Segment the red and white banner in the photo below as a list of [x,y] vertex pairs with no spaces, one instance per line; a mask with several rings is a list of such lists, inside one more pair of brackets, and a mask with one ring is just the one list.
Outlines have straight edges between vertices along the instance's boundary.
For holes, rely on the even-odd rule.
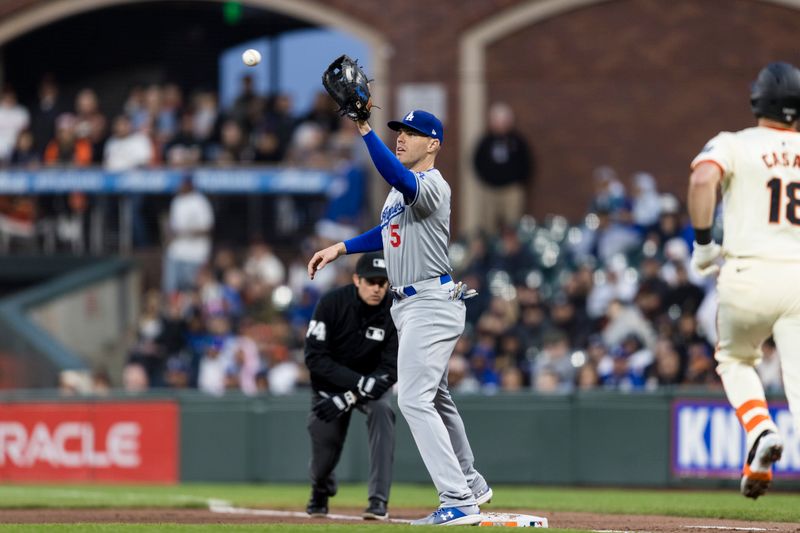
[[172,483],[178,481],[178,406],[173,402],[104,402],[100,403],[52,403],[0,404],[0,481],[28,481],[47,482],[52,481],[153,482]]

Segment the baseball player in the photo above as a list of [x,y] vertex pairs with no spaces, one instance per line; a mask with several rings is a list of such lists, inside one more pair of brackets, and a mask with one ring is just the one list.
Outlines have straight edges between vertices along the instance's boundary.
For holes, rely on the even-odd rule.
[[[800,286],[797,282],[800,263],[800,135],[796,130],[800,101],[800,71],[788,63],[771,63],[761,70],[751,89],[751,105],[758,125],[734,133],[722,132],[709,141],[693,162],[688,195],[688,209],[696,235],[691,266],[704,275],[719,273],[717,282],[719,297],[718,323],[719,341],[715,357],[725,391],[746,433],[746,456],[741,483],[742,495],[755,499],[765,493],[771,482],[773,464],[780,459],[783,448],[782,440],[768,410],[763,386],[754,368],[761,360],[761,343],[772,334],[780,353],[786,394],[796,425],[800,429],[800,358],[796,350],[800,342]],[[712,240],[711,231],[718,186],[722,187],[724,240],[721,247]],[[721,268],[717,263],[722,256],[726,259]]]
[[387,296],[388,283],[385,263],[381,253],[362,254],[357,263],[352,285],[332,290],[322,297],[315,310],[306,335],[305,360],[309,369],[313,392],[312,407],[308,423],[312,452],[310,471],[312,490],[306,512],[313,517],[325,517],[328,512],[328,498],[337,492],[334,470],[339,461],[348,429],[353,407],[365,413],[370,447],[369,504],[362,516],[366,519],[386,519],[392,471],[394,447],[395,416],[385,392],[396,382],[397,346],[397,333],[390,314],[391,298]]
[[463,299],[471,295],[464,285],[453,283],[448,256],[451,190],[434,164],[443,141],[443,125],[433,114],[420,110],[410,111],[401,121],[388,122],[389,127],[398,132],[394,155],[372,130],[366,120],[356,120],[357,126],[378,171],[392,187],[383,208],[379,225],[363,234],[315,253],[308,265],[308,273],[312,279],[317,271],[341,255],[378,250],[384,250],[391,289],[395,299],[391,311],[399,336],[398,361],[398,405],[408,423],[422,458],[439,493],[440,507],[428,516],[411,523],[415,525],[464,525],[478,523],[481,519],[479,505],[491,500],[492,490],[473,466],[474,458],[463,424],[447,386],[447,362],[465,325],[465,306]]

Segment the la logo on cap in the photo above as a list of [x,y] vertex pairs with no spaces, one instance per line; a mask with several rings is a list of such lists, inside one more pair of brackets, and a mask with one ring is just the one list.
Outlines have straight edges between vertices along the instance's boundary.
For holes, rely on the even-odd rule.
[[411,111],[406,116],[404,120],[409,121],[413,121],[414,117],[414,113],[415,112]]

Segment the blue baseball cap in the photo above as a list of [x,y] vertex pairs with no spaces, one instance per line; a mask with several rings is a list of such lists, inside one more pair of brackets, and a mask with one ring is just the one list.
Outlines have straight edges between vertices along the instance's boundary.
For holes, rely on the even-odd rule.
[[425,136],[437,139],[443,143],[443,127],[441,121],[434,115],[428,112],[421,110],[413,110],[404,116],[402,121],[390,121],[387,126],[394,131],[399,131],[402,126],[416,131]]

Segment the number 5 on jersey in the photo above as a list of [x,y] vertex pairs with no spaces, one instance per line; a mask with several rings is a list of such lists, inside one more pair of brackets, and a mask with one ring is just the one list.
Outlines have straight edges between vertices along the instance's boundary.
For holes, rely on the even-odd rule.
[[390,244],[396,248],[400,246],[401,242],[401,237],[398,231],[397,231],[401,225],[397,224],[390,224]]

